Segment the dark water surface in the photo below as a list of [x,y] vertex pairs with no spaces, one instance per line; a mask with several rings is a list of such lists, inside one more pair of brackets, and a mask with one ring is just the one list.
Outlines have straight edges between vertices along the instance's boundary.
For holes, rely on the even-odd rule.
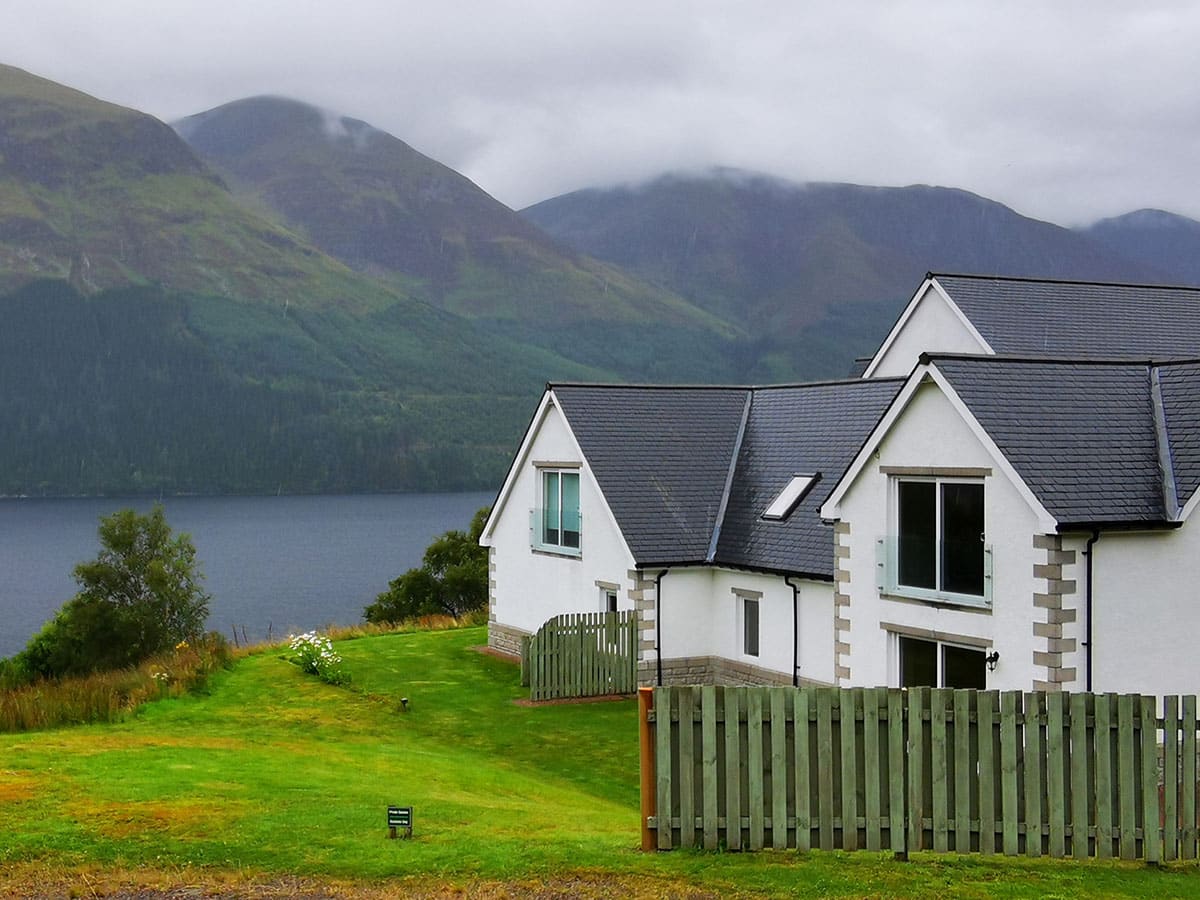
[[[398,575],[418,563],[431,538],[451,528],[466,529],[474,512],[494,499],[490,493],[257,497],[167,498],[163,502],[171,528],[191,534],[211,599],[209,628],[229,635],[233,627],[255,639],[323,626],[361,622],[362,609]],[[148,499],[91,498],[83,499],[0,499],[0,657],[14,654],[55,610],[76,591],[70,572],[76,563],[93,558],[98,551],[97,527],[99,518],[125,506],[147,511],[154,502]]]

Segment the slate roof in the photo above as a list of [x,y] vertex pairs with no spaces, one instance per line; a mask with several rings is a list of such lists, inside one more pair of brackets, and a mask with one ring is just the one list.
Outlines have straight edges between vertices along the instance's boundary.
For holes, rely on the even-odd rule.
[[[855,383],[837,383],[792,387],[766,387],[755,390],[715,560],[728,565],[833,577],[832,526],[822,524],[818,511],[902,385],[902,380],[881,379]],[[762,514],[795,474],[822,475],[788,517],[779,521],[761,519]]]
[[[1166,497],[1160,451],[1164,439],[1171,450],[1171,470],[1182,506],[1200,482],[1200,443],[1196,434],[1200,421],[1200,365],[1193,361],[1187,363],[1040,359],[929,354],[926,358],[934,363],[1045,508],[1058,520],[1060,529],[1071,525],[1166,524],[1176,513]],[[1156,375],[1162,386],[1164,416],[1156,416],[1153,385]]]
[[[796,386],[719,388],[656,386],[550,385],[631,550],[639,565],[715,564],[831,579],[833,575],[832,529],[820,521],[818,509],[902,385],[901,379],[856,380]],[[787,519],[766,522],[759,517],[794,474],[819,473],[823,476]]]
[[1081,282],[931,273],[997,354],[1039,355],[1099,359],[1159,359],[1200,357],[1200,288]]
[[746,388],[565,385],[550,385],[637,562],[701,562],[706,559],[750,393]]

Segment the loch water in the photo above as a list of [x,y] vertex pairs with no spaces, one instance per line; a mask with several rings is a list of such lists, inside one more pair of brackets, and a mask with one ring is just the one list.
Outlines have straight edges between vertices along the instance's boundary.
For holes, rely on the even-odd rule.
[[[208,628],[255,641],[324,626],[360,623],[363,609],[398,575],[419,564],[425,548],[434,537],[449,529],[466,529],[474,512],[494,499],[492,492],[476,493],[250,497],[186,497],[161,500],[173,531],[190,533],[211,600]],[[126,506],[146,512],[155,502],[148,498],[0,499],[0,658],[14,654],[77,588],[70,574],[76,563],[96,557],[98,518]]]

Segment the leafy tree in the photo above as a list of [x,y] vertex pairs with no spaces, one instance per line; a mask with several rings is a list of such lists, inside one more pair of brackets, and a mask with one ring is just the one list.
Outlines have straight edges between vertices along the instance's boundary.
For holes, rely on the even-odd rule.
[[100,519],[99,532],[101,550],[96,559],[76,565],[73,574],[80,589],[31,640],[14,662],[27,677],[78,674],[132,665],[154,654],[168,650],[181,641],[199,639],[208,613],[209,596],[201,587],[202,576],[197,567],[194,545],[187,534],[173,535],[161,505],[157,505],[145,516],[126,508]]
[[390,582],[388,590],[380,594],[364,611],[365,620],[374,623],[395,623],[425,615],[446,614],[459,618],[465,614],[486,606],[488,597],[488,569],[487,552],[478,542],[490,511],[487,506],[477,511],[473,517],[468,532],[457,530],[447,531],[427,547],[421,567],[412,569]]

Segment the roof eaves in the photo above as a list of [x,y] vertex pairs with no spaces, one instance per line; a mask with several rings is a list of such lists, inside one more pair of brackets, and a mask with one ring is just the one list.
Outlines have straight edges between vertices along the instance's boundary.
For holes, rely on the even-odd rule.
[[1151,519],[1131,520],[1094,520],[1062,521],[1057,524],[1056,531],[1061,534],[1077,532],[1102,531],[1127,531],[1172,530],[1181,527],[1183,522],[1179,520]]
[[714,521],[713,529],[706,558],[709,562],[715,557],[720,537],[721,530],[726,513],[742,445],[744,438],[753,400],[753,391],[748,391],[744,402],[744,406],[733,448],[725,481],[717,512]]

